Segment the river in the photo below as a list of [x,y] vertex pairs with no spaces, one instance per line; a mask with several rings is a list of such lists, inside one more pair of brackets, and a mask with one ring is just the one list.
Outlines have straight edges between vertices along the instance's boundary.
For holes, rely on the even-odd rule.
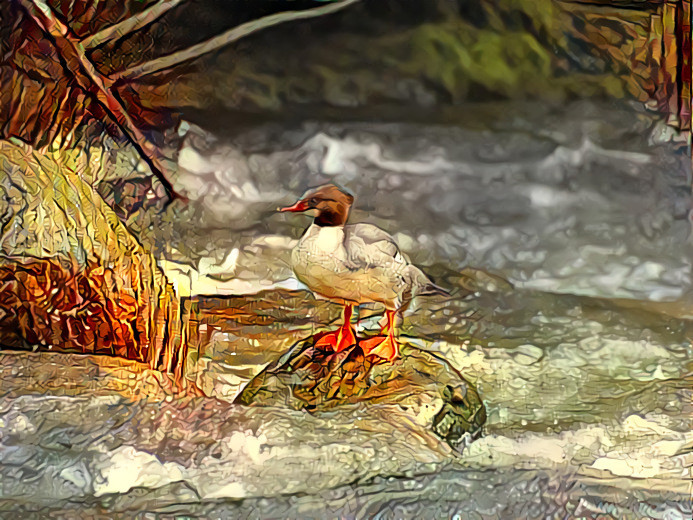
[[[199,295],[193,323],[198,344],[189,371],[210,397],[174,399],[155,392],[140,400],[125,391],[130,372],[87,356],[72,356],[69,368],[45,354],[4,354],[0,384],[0,514],[25,518],[200,517],[213,518],[647,518],[672,520],[692,517],[693,412],[690,199],[691,171],[686,145],[660,118],[635,104],[581,101],[562,104],[511,102],[466,105],[455,117],[380,122],[313,119],[257,123],[232,131],[184,123],[180,129],[177,188],[188,195],[191,204],[178,212],[173,236],[162,226],[161,264],[182,295]],[[307,217],[274,213],[277,206],[294,201],[306,188],[327,181],[339,182],[357,195],[352,221],[372,221],[392,233],[411,259],[454,293],[450,300],[419,300],[406,317],[403,332],[413,343],[440,353],[477,387],[490,417],[482,437],[455,453],[431,434],[409,423],[395,408],[351,409],[312,414],[278,409],[246,409],[228,403],[249,378],[298,339],[335,318],[339,311],[307,294],[288,268],[288,252],[308,223]],[[362,327],[376,326],[364,309]],[[45,382],[74,380],[66,389]]]

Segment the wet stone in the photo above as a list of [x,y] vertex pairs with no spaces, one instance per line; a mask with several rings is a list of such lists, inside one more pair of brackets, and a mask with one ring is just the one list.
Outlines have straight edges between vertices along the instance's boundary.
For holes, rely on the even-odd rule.
[[237,398],[236,403],[248,406],[284,406],[295,410],[322,411],[345,405],[363,403],[369,405],[396,405],[407,413],[419,424],[430,429],[452,446],[478,437],[486,418],[486,410],[475,388],[468,382],[443,358],[402,341],[400,357],[393,362],[385,362],[377,358],[364,356],[362,349],[357,344],[339,353],[314,348],[315,337],[298,342],[283,356],[252,379]]
[[544,354],[543,350],[535,345],[524,344],[517,347],[511,351],[511,355],[517,364],[528,366],[538,362],[543,358]]

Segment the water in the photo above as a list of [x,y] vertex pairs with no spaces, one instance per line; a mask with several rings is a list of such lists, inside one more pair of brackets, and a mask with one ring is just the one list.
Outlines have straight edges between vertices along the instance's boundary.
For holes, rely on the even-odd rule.
[[[16,354],[2,357],[0,387],[0,511],[24,507],[24,516],[95,517],[114,511],[129,517],[152,512],[222,518],[596,518],[691,518],[693,397],[690,286],[690,162],[681,143],[669,138],[658,117],[628,105],[584,102],[558,107],[518,104],[469,106],[458,124],[313,122],[263,124],[232,133],[216,128],[216,144],[188,135],[178,159],[182,174],[177,182],[193,200],[171,237],[161,225],[162,264],[183,293],[238,295],[230,300],[199,300],[195,335],[203,343],[191,360],[190,373],[213,398],[168,399],[160,389],[139,400],[129,393],[145,375],[84,356],[72,356],[69,370],[55,359]],[[358,195],[353,221],[370,221],[390,231],[413,260],[454,291],[452,300],[417,301],[402,328],[413,343],[440,353],[477,386],[490,414],[484,436],[458,454],[392,407],[350,408],[317,415],[278,409],[247,409],[229,404],[244,382],[298,339],[336,319],[339,309],[313,300],[291,276],[287,253],[309,221],[300,216],[275,215],[274,207],[293,201],[305,188],[329,180],[340,182]],[[362,310],[363,328],[375,326],[368,310]],[[39,391],[52,382],[48,396]],[[72,380],[67,390],[58,382]]]
[[[267,124],[208,144],[209,136],[191,131],[180,147],[178,188],[194,200],[188,211],[190,225],[210,229],[201,239],[186,235],[185,247],[206,258],[212,250],[219,264],[226,258],[229,266],[205,265],[201,268],[234,280],[214,285],[217,292],[244,293],[243,280],[284,280],[291,276],[284,253],[307,225],[308,218],[274,214],[276,206],[293,201],[308,187],[332,180],[354,191],[357,202],[350,220],[372,222],[391,232],[415,263],[425,266],[439,263],[456,270],[468,265],[494,271],[520,287],[553,292],[651,300],[679,299],[690,286],[689,198],[690,164],[682,143],[662,141],[666,130],[657,116],[636,110],[634,106],[578,102],[563,107],[513,103],[471,106],[462,111],[458,125],[422,123],[302,123],[291,125]],[[168,249],[167,258],[180,261],[179,252]],[[206,293],[205,280],[192,292]]]

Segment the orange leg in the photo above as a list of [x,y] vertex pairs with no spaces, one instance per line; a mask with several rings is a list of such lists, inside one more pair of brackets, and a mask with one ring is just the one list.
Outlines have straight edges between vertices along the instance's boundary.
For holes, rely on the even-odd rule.
[[343,307],[342,324],[338,330],[321,336],[314,345],[319,348],[330,348],[336,352],[339,352],[357,343],[355,334],[351,324],[351,318],[353,309],[352,305],[347,304]]
[[364,349],[364,351],[368,351],[373,348],[379,343],[385,340],[390,329],[390,322],[389,311],[386,311],[384,318],[378,321],[381,325],[381,329],[379,335],[375,336],[365,339],[359,343]]
[[399,355],[399,346],[395,338],[395,323],[396,311],[386,311],[387,320],[387,324],[380,333],[386,332],[386,336],[378,336],[361,341],[360,345],[366,355],[371,355],[379,357],[389,361],[396,359]]

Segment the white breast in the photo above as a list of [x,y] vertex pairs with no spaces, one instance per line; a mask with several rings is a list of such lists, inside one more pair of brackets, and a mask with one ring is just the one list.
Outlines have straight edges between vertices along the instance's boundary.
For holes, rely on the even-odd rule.
[[390,278],[380,268],[356,269],[349,263],[344,242],[345,237],[344,228],[337,226],[322,226],[312,225],[306,232],[292,253],[292,266],[298,279],[316,293],[333,300],[360,303],[371,301],[379,301],[387,304],[397,298]]
[[346,266],[346,250],[344,246],[344,228],[337,226],[318,226],[313,224],[306,232],[292,252],[292,266],[298,279],[306,285],[313,291],[328,298],[342,300],[355,301],[358,297],[348,279],[348,270]]
[[322,266],[336,271],[339,263],[343,263],[346,258],[346,251],[343,244],[344,236],[344,228],[333,226],[321,227],[313,224],[303,236],[292,253],[292,261],[293,267],[300,279],[308,271],[313,271],[316,267]]
[[344,228],[340,226],[318,226],[313,224],[306,234],[306,245],[315,251],[315,254],[331,256],[341,254],[344,259],[347,256],[344,247]]

